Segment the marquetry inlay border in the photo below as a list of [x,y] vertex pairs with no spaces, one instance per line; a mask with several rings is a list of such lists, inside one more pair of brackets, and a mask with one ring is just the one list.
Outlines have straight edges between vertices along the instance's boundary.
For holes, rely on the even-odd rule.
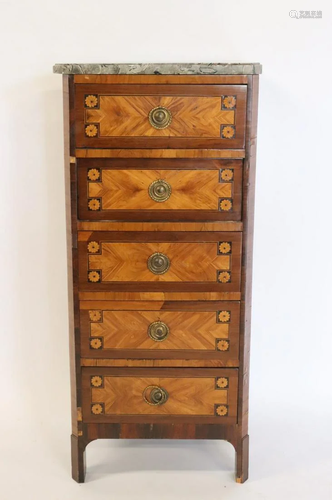
[[[217,203],[216,210],[222,212],[233,212],[234,196],[234,168],[224,168],[219,170],[219,184],[229,184],[231,191],[231,197],[225,197],[217,198]],[[87,179],[88,183],[94,183],[99,183],[101,188],[103,188],[103,180],[102,175],[103,169],[98,167],[97,167],[87,169]],[[90,190],[88,184],[87,193],[88,194],[87,201],[87,207],[89,211],[100,211],[104,210],[103,205],[103,197],[89,197]],[[193,208],[190,208],[189,211],[193,210]],[[105,189],[105,194],[107,191],[105,187]],[[178,209],[174,209],[175,212]]]
[[[101,324],[104,322],[104,312],[112,312],[112,309],[99,310],[97,309],[95,310],[88,310],[89,332],[89,345],[90,349],[97,350],[101,350],[105,349],[104,342],[104,336],[100,333],[94,335],[92,329],[92,325],[96,323]],[[221,352],[226,352],[230,350],[230,342],[229,337],[230,331],[228,330],[226,337],[220,338],[215,338],[215,350]],[[216,323],[225,324],[230,324],[231,320],[231,311],[227,310],[220,310],[216,312]],[[114,348],[106,348],[109,349],[120,349],[116,347]],[[122,349],[131,349],[130,347],[126,348],[122,347]],[[181,314],[181,310],[177,311],[173,313],[180,312]],[[170,348],[171,351],[175,348]],[[115,311],[119,311],[116,308]],[[138,348],[139,350],[142,348]],[[209,351],[207,348],[207,352]]]
[[[231,262],[232,246],[232,242],[228,241],[217,242],[217,255],[229,255],[230,257],[228,270],[216,270],[216,281],[220,283],[231,283]],[[88,256],[88,282],[93,283],[97,283],[102,282],[102,269],[89,269],[90,261]],[[89,241],[87,244],[87,251],[88,255],[102,255],[102,250],[103,242]]]
[[[220,108],[222,112],[230,111],[228,112],[234,111],[233,121],[226,124],[220,126],[220,137],[224,139],[234,139],[236,136],[235,116],[237,99],[236,95],[220,95],[221,106]],[[87,116],[84,112],[84,130],[86,138],[91,138],[100,137],[100,128],[98,122],[94,123],[87,120]],[[85,110],[100,110],[100,95],[96,94],[84,94],[84,106]]]
[[[195,379],[190,375],[181,377],[169,376],[162,377],[162,382],[157,374],[146,371],[139,373],[133,370],[131,374],[107,373],[107,368],[97,370],[85,368],[83,376],[83,385],[87,388],[84,397],[90,396],[83,403],[83,415],[88,408],[90,415],[114,417],[118,415],[134,415],[142,413],[146,414],[185,415],[190,418],[196,416],[227,417],[236,416],[237,375],[226,369],[222,376],[218,376],[217,371],[213,369],[212,376],[206,371],[202,376],[200,397],[199,401],[193,398],[191,402],[193,411],[187,414],[186,408],[182,408],[181,394],[186,394],[186,384],[192,384]],[[157,405],[153,408],[146,408],[144,404],[144,396],[146,388],[161,385],[168,393],[168,398],[163,405]],[[164,411],[169,403],[168,411]]]

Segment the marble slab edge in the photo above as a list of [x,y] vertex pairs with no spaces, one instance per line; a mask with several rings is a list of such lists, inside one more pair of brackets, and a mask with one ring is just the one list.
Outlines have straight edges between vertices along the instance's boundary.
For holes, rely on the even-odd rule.
[[52,71],[57,74],[71,75],[74,74],[92,74],[129,75],[220,75],[241,75],[262,74],[262,66],[258,63],[217,63],[172,63],[154,64],[151,63],[147,64],[55,64]]

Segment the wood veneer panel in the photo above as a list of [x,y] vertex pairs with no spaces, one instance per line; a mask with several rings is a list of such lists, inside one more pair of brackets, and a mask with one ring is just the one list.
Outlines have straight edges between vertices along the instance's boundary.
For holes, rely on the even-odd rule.
[[[83,417],[83,422],[128,422],[132,421],[141,422],[168,422],[170,417],[176,421],[188,421],[198,419],[205,422],[235,423],[237,414],[237,399],[238,371],[234,369],[198,369],[184,368],[178,369],[152,368],[93,368],[83,367],[82,372],[82,382],[84,390]],[[168,399],[164,405],[152,406],[146,403],[143,398],[144,391],[150,386],[160,386],[168,392]]]
[[[223,361],[223,366],[238,366],[239,313],[239,302],[160,302],[138,301],[134,302],[126,301],[86,301],[80,303],[81,313],[81,334],[82,356],[91,358],[95,357],[106,358],[165,358],[208,359],[217,358]],[[162,341],[154,341],[149,335],[148,331],[151,324],[160,321],[164,322],[169,330],[167,338]]]
[[81,301],[98,300],[108,300],[112,301],[129,300],[143,301],[141,300],[156,301],[197,301],[236,300],[236,301],[241,299],[241,292],[190,292],[183,293],[171,292],[104,292],[96,292],[82,291],[78,293]]
[[116,231],[120,232],[125,231],[166,231],[164,232],[173,231],[181,232],[184,231],[199,231],[206,232],[217,231],[221,232],[228,231],[242,231],[243,227],[242,222],[227,221],[206,223],[202,222],[154,222],[156,223],[148,222],[143,223],[137,222],[114,222],[104,221],[100,222],[82,221],[78,221],[77,225],[78,230],[87,231]]
[[[78,160],[79,192],[79,218],[89,220],[104,220],[147,221],[184,220],[205,221],[228,220],[235,221],[241,219],[242,167],[242,160],[227,160],[179,159],[175,160],[161,159],[128,159],[102,160]],[[152,183],[160,179],[166,181],[169,185],[171,190],[169,198],[162,203],[154,201],[150,196],[149,189]]]
[[84,149],[77,148],[75,152],[76,158],[229,158],[240,159],[245,157],[245,153],[244,149],[182,149],[105,149],[96,148],[90,149]]
[[[258,115],[258,76],[250,76],[248,79],[248,87],[249,93],[247,117],[247,133],[246,148],[247,154],[244,167],[243,186],[243,218],[244,222],[243,241],[241,294],[242,292],[241,311],[240,342],[239,401],[239,425],[242,446],[246,448],[245,452],[248,456],[248,439],[242,440],[248,435],[249,371],[250,349],[251,323],[252,281],[253,247],[254,221],[255,184],[256,162],[257,119]],[[242,483],[248,478],[248,462],[246,458],[239,478]]]
[[248,79],[246,75],[210,75],[212,76],[205,75],[199,76],[201,75],[75,75],[74,80],[76,84],[137,84],[198,84],[202,85],[211,84],[246,84]]
[[[78,147],[95,148],[107,148],[112,147],[123,148],[215,148],[222,147],[230,149],[243,148],[244,142],[246,97],[247,85],[202,85],[112,85],[92,84],[90,85],[76,85],[75,101],[76,117],[76,141]],[[157,129],[150,125],[148,117],[150,111],[157,106],[166,106],[172,114],[172,123],[166,129]],[[95,105],[87,105],[86,96],[95,96]],[[230,97],[234,102],[226,101]]]
[[[213,359],[195,359],[191,360],[185,359],[186,360],[178,359],[107,359],[103,358],[101,359],[81,358],[81,366],[115,367],[191,367],[195,368],[204,367],[225,367],[225,363],[221,360]],[[236,361],[233,365],[231,361],[227,361],[227,367],[238,367],[238,362]]]
[[[159,233],[155,232],[147,233],[117,233],[79,232],[79,252],[80,290],[111,291],[115,290],[120,291],[176,291],[238,291],[240,284],[241,233]],[[153,274],[148,268],[147,263],[150,256],[159,252],[167,255],[171,263],[168,271],[161,275]],[[222,243],[226,243],[228,252],[223,254],[220,250]],[[90,254],[89,249],[92,241],[97,252]]]
[[65,179],[66,232],[67,248],[68,286],[69,341],[70,359],[71,399],[72,431],[74,436],[78,436],[81,431],[81,422],[78,421],[78,409],[81,405],[80,370],[80,348],[78,290],[77,291],[78,278],[77,231],[77,191],[76,164],[71,163],[70,156],[75,146],[75,141],[74,128],[75,124],[73,111],[74,101],[74,85],[72,76],[63,76],[63,102],[64,124],[64,155]]
[[220,425],[220,423],[206,424],[188,422],[180,423],[178,421],[174,423],[118,423],[100,424],[94,423],[84,424],[85,441],[85,445],[98,438],[109,439],[203,439],[220,439],[227,440],[236,447],[237,443],[237,439],[236,435],[237,429],[236,425]]

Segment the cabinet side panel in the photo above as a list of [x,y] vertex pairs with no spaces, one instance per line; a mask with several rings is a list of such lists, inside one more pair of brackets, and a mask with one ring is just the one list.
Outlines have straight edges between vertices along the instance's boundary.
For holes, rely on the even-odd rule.
[[74,85],[72,76],[63,76],[63,92],[64,140],[65,189],[66,207],[67,254],[68,299],[70,355],[71,396],[72,418],[72,431],[75,436],[79,435],[80,430],[78,427],[81,421],[80,410],[80,395],[77,384],[79,380],[80,368],[79,335],[79,308],[77,284],[78,259],[77,254],[77,210],[76,163],[71,154],[75,150],[74,135],[74,115],[73,111],[74,99]]
[[242,292],[240,326],[240,357],[238,421],[241,435],[239,438],[246,436],[248,433],[248,408],[249,386],[249,367],[250,345],[251,321],[252,277],[253,244],[254,224],[255,179],[256,161],[257,116],[258,96],[258,76],[250,76],[248,81],[247,121],[246,132],[246,158],[244,163],[243,182],[243,240],[242,263],[241,292]]

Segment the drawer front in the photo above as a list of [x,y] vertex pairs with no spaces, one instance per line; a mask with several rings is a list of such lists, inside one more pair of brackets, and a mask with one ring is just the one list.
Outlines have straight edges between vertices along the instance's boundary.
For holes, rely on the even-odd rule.
[[224,232],[220,233],[198,233],[194,232],[172,233],[151,232],[139,233],[94,232],[82,231],[79,235],[79,277],[81,289],[94,290],[137,291],[141,290],[160,291],[240,291],[241,244],[241,233]]
[[89,220],[129,220],[150,221],[173,220],[241,220],[242,160],[165,160],[151,159],[137,160],[129,159],[127,160],[78,160],[79,202],[79,218]]
[[140,417],[145,422],[173,419],[189,420],[196,417],[203,421],[218,423],[235,423],[237,415],[237,397],[238,375],[237,369],[144,369],[130,369],[98,368],[82,368],[83,398],[83,421],[104,423],[129,419],[139,421]]
[[130,147],[159,148],[167,147],[178,148],[191,146],[200,148],[204,147],[243,148],[245,124],[247,87],[243,85],[208,85],[112,85],[80,84],[75,86],[76,146],[89,148],[100,147]]
[[90,358],[113,358],[170,359],[217,359],[222,361],[224,366],[238,366],[240,302],[227,301],[198,303],[190,302],[182,302],[138,301],[134,302],[106,301],[95,301],[80,301],[81,351],[82,356]]

